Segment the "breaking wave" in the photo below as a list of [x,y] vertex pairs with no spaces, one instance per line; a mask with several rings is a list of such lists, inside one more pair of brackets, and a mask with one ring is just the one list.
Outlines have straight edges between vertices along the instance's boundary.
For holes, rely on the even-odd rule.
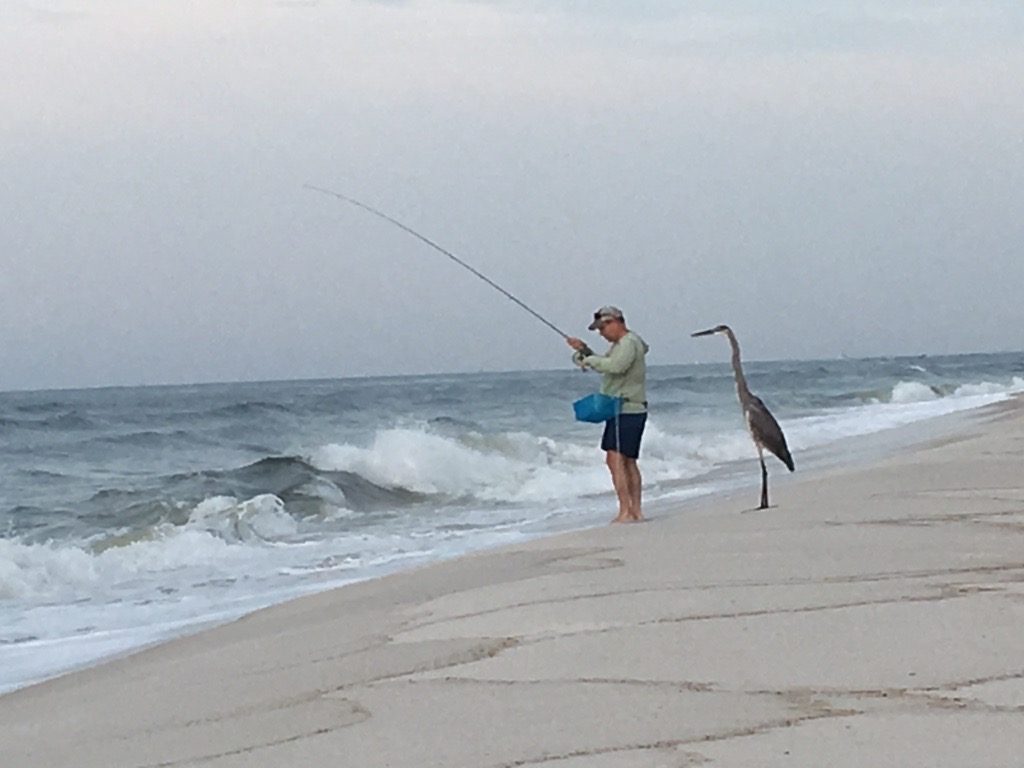
[[[0,425],[17,432],[22,459],[9,474],[11,491],[0,514],[0,600],[0,689],[52,671],[69,659],[86,659],[111,651],[105,641],[123,629],[122,648],[151,641],[153,629],[235,615],[295,594],[528,536],[601,522],[614,502],[598,442],[600,427],[573,424],[560,398],[571,382],[553,375],[516,410],[509,406],[508,391],[521,392],[525,375],[502,376],[333,384],[249,386],[242,393],[145,390],[129,393],[138,400],[130,407],[108,393],[69,394],[66,401],[12,402],[0,414]],[[954,364],[880,361],[752,366],[752,385],[777,414],[799,463],[820,445],[994,402],[1024,391],[1024,377],[992,381],[1021,371],[1018,359],[980,370],[971,359]],[[756,479],[755,452],[746,433],[727,368],[694,368],[652,380],[653,408],[645,437],[642,468],[648,500],[696,495]],[[38,452],[47,430],[53,430],[49,454]],[[85,637],[100,646],[66,646]]]
[[938,387],[914,381],[901,381],[894,386],[889,399],[893,403],[906,403],[925,402],[941,398],[944,394]]

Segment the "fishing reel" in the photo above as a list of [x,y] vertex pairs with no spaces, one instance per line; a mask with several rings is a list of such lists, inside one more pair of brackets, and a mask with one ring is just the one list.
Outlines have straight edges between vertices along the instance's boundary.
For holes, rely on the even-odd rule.
[[574,363],[579,367],[581,371],[585,371],[587,367],[583,364],[583,360],[587,357],[595,354],[589,346],[585,345],[574,353],[572,358]]

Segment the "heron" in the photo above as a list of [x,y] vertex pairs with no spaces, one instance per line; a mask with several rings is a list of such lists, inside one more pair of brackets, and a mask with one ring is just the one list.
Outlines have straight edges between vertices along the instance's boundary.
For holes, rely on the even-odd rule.
[[719,334],[725,335],[729,341],[732,351],[731,362],[734,374],[738,398],[740,402],[748,429],[759,454],[762,478],[761,496],[759,509],[769,508],[768,493],[768,474],[763,451],[768,450],[784,463],[791,472],[795,470],[795,465],[787,445],[785,437],[777,421],[760,398],[753,394],[748,386],[742,369],[739,344],[733,331],[726,325],[719,325],[713,328],[693,333],[691,337],[698,337]]

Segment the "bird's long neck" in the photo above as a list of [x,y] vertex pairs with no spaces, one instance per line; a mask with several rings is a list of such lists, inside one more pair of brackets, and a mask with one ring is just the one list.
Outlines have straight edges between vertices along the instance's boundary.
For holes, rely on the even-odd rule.
[[735,381],[738,394],[742,395],[750,393],[741,364],[740,348],[737,340],[731,329],[727,329],[725,332],[731,346],[732,352],[731,362],[734,373]]

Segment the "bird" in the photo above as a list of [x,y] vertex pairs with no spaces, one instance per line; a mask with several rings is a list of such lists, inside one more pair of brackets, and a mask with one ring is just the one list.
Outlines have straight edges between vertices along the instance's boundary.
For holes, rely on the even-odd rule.
[[790,472],[795,471],[795,465],[782,430],[777,421],[760,398],[753,394],[748,387],[741,365],[739,345],[734,333],[728,325],[719,325],[713,328],[692,333],[691,337],[697,337],[722,334],[728,338],[732,351],[731,361],[734,374],[738,398],[740,402],[748,429],[758,452],[761,467],[762,481],[761,495],[759,509],[769,508],[768,493],[768,474],[763,452],[767,449],[786,465]]

